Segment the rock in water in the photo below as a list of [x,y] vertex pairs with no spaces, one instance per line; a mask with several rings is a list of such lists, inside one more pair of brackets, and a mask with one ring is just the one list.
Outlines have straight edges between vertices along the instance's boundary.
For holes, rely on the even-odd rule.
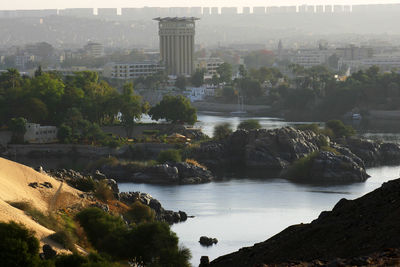
[[207,236],[201,236],[199,242],[201,245],[206,246],[212,246],[213,244],[217,244],[218,242],[219,241],[215,238],[205,237]]

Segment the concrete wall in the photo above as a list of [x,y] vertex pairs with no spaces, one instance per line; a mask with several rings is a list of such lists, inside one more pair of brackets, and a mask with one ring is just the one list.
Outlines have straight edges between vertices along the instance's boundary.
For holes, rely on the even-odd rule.
[[126,150],[126,146],[118,149],[114,149],[106,147],[99,147],[87,145],[58,144],[13,144],[8,146],[8,154],[12,156],[12,155],[25,156],[40,155],[44,156],[47,155],[51,156],[62,155],[78,156],[85,157],[99,157],[111,155],[120,155]]
[[161,132],[169,132],[169,130],[174,128],[176,126],[169,124],[138,124],[133,127],[133,131],[132,136],[128,137],[126,134],[125,128],[122,126],[103,126],[102,129],[105,133],[111,133],[117,136],[124,137],[133,138],[137,138],[143,135],[143,131],[150,130],[158,130]]
[[0,131],[0,144],[1,146],[5,146],[11,141],[12,133],[11,131]]
[[[8,157],[12,158],[15,157],[62,157],[62,156],[77,157],[98,158],[112,156],[121,157],[130,149],[127,145],[116,149],[105,147],[101,147],[86,145],[60,144],[14,144],[8,146],[7,153]],[[133,145],[133,149],[138,148],[142,151],[146,151],[152,155],[157,156],[160,151],[174,148],[173,144],[144,143],[143,143]]]

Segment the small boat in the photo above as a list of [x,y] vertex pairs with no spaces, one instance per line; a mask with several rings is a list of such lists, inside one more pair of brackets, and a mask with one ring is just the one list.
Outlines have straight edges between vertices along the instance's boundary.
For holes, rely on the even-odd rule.
[[237,111],[230,112],[230,114],[235,115],[243,115],[248,113],[245,111],[239,111],[241,110]]
[[243,115],[248,113],[244,110],[244,100],[242,96],[238,96],[238,109],[239,110],[230,112],[231,115],[236,115],[238,116]]

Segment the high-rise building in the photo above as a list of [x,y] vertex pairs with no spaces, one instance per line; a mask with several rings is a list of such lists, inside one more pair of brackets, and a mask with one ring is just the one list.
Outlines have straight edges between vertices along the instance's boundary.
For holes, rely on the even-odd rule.
[[195,17],[176,17],[172,18],[170,17],[160,18],[161,17],[153,19],[159,21],[160,54],[161,59],[167,70],[167,73],[171,75],[191,75],[194,68],[194,47],[195,25],[195,21],[199,19]]

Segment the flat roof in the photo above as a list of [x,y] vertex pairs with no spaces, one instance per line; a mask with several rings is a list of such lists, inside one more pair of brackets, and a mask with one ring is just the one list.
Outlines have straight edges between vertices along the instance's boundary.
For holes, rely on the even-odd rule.
[[160,18],[162,17],[159,17],[152,19],[155,20],[162,22],[163,21],[170,21],[174,22],[185,21],[193,21],[198,20],[201,18],[193,17],[166,17]]

